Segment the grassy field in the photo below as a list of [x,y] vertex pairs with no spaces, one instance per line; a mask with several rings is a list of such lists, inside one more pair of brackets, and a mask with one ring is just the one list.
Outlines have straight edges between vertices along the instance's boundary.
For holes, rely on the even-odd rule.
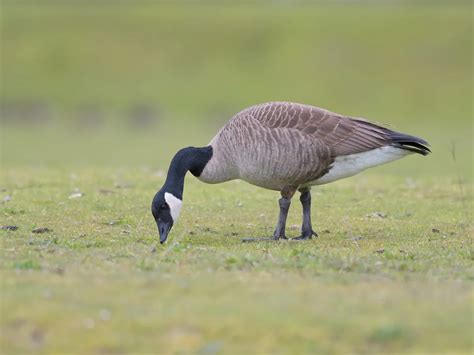
[[[16,353],[32,350],[89,353],[169,352],[286,353],[345,353],[350,352],[469,353],[472,346],[472,216],[464,205],[472,202],[461,195],[458,184],[419,178],[409,182],[389,177],[362,177],[315,190],[314,199],[319,238],[308,242],[290,242],[242,244],[241,237],[271,235],[277,211],[276,195],[239,182],[232,182],[219,186],[207,186],[189,178],[183,214],[166,245],[157,245],[156,228],[148,212],[151,194],[161,179],[148,172],[79,170],[73,175],[63,172],[9,172],[5,186],[14,196],[2,210],[5,223],[19,226],[18,231],[2,231],[3,256],[1,261],[3,286],[2,342],[5,350]],[[289,235],[298,236],[301,210],[295,200],[289,222]],[[51,232],[37,235],[30,232],[34,227],[49,227]],[[68,199],[76,186],[86,196]]]
[[[158,4],[148,3],[116,5],[72,2],[66,4],[5,1],[2,5],[2,48],[0,226],[18,226],[18,230],[1,230],[0,278],[1,286],[0,347],[1,354],[45,353],[68,354],[192,353],[207,354],[274,353],[278,354],[313,353],[471,354],[473,350],[473,269],[472,22],[470,5],[409,6],[405,5],[298,6]],[[303,102],[393,125],[398,130],[422,136],[432,144],[432,156],[413,156],[346,180],[313,189],[313,220],[320,237],[307,242],[284,241],[242,244],[242,237],[271,235],[276,220],[278,194],[237,181],[211,186],[187,177],[182,215],[165,245],[160,245],[150,209],[151,198],[164,181],[168,162],[178,148],[188,145],[205,145],[232,114],[249,105],[270,100],[290,100]],[[294,199],[288,222],[288,235],[299,235],[301,209],[298,199]],[[43,233],[31,233],[38,226],[50,229]]]

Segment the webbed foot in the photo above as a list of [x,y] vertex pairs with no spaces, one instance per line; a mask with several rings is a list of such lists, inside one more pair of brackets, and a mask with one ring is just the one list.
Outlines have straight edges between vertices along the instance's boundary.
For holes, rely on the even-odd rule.
[[277,241],[281,239],[285,240],[289,239],[285,236],[281,236],[279,237],[271,236],[273,237],[268,237],[250,238],[244,238],[241,240],[243,243],[254,242],[260,242],[262,241],[273,242]]
[[312,236],[318,237],[318,234],[312,230],[309,232],[303,232],[301,236],[295,238],[291,238],[291,240],[300,240],[298,241],[304,240],[308,240],[312,239]]

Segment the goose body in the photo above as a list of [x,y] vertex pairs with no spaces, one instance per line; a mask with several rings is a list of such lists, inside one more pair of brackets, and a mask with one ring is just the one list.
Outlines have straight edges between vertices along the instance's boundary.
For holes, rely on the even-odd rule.
[[[185,148],[173,158],[165,185],[156,195],[152,207],[157,224],[160,216],[158,204],[170,208],[177,205],[176,199],[181,201],[184,176],[188,170],[202,181],[208,183],[219,183],[234,179],[241,179],[259,187],[280,191],[282,196],[280,200],[280,217],[274,235],[274,239],[285,238],[284,228],[290,200],[298,189],[302,194],[303,217],[302,239],[310,238],[314,233],[311,228],[309,209],[311,203],[309,190],[311,186],[325,184],[354,175],[368,168],[394,161],[412,153],[428,154],[427,142],[420,138],[394,131],[358,118],[352,118],[309,105],[286,102],[271,102],[250,107],[238,113],[220,130],[206,148]],[[159,198],[160,193],[169,197]],[[171,227],[174,221],[172,217]]]

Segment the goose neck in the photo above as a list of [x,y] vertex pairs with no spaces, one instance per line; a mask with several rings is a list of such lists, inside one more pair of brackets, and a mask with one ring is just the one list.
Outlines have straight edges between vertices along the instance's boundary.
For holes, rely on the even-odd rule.
[[190,147],[184,148],[176,153],[170,164],[165,184],[166,190],[170,192],[175,196],[182,199],[182,196],[184,188],[184,181],[186,173],[190,171],[194,176],[198,177],[212,156],[212,146],[202,147],[203,148]]

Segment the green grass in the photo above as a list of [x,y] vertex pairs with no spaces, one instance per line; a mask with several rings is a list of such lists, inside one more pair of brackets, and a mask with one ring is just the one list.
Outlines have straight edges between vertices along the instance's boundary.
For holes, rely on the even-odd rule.
[[[464,196],[455,181],[418,178],[407,183],[400,179],[381,175],[363,176],[314,190],[314,213],[320,237],[311,241],[244,244],[239,241],[245,236],[270,236],[276,219],[277,195],[237,181],[215,186],[205,185],[188,178],[183,212],[166,245],[157,244],[156,227],[149,211],[150,199],[162,180],[150,172],[77,170],[74,174],[44,170],[9,170],[2,185],[13,198],[3,205],[2,223],[20,226],[17,231],[2,231],[2,348],[10,354],[33,350],[60,353],[72,351],[82,353],[176,352],[231,353],[257,352],[306,353],[388,352],[425,353],[469,353],[472,348],[472,243],[471,186],[464,186]],[[289,219],[289,235],[296,236],[299,231],[300,205],[295,199]],[[50,227],[51,233],[31,234],[31,229],[40,226]],[[77,188],[86,195],[76,199],[67,198]],[[382,212],[386,217],[372,217],[373,212]],[[113,187],[118,183],[132,185],[126,188]]]
[[[0,225],[18,225],[18,231],[1,230],[0,279],[1,284],[0,347],[1,354],[46,353],[116,354],[127,353],[285,353],[356,353],[471,354],[473,349],[473,278],[472,9],[470,4],[407,5],[402,2],[380,5],[251,5],[160,4],[156,3],[59,2],[3,1],[2,6]],[[293,100],[389,124],[400,131],[421,136],[431,143],[433,154],[427,157],[413,156],[364,173],[356,177],[313,189],[313,220],[320,237],[309,242],[241,243],[243,237],[270,236],[276,223],[278,194],[235,181],[210,187],[188,176],[182,215],[165,245],[161,247],[150,211],[151,199],[163,182],[168,162],[176,150],[187,145],[204,146],[227,119],[247,105],[272,100]],[[288,222],[288,235],[298,236],[301,213],[298,199],[294,199]],[[49,227],[50,233],[37,234],[30,232],[37,227]],[[73,199],[67,198],[78,190],[86,195]],[[147,124],[147,109],[153,118]]]

